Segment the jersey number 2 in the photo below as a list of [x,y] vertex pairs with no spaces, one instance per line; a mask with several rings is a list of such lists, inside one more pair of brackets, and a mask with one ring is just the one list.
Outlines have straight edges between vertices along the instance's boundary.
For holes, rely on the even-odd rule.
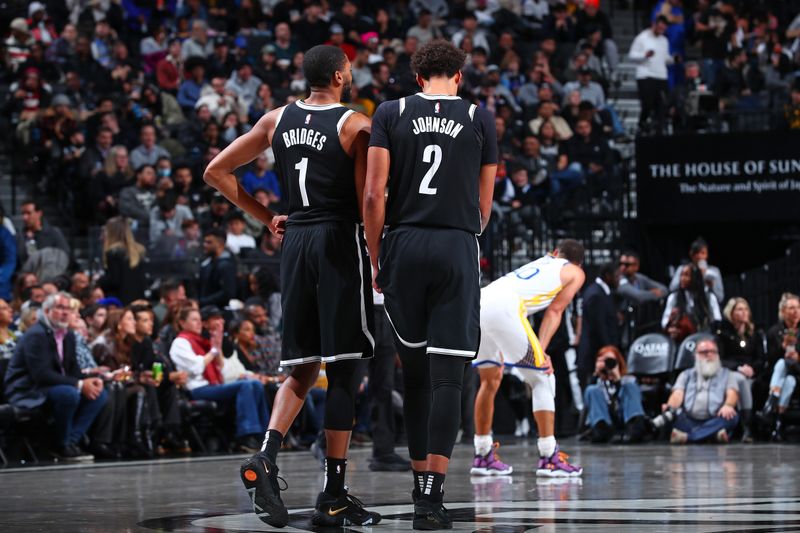
[[437,194],[437,188],[431,188],[430,184],[442,161],[442,148],[438,145],[427,145],[424,150],[422,159],[424,163],[432,163],[431,166],[423,177],[420,185],[419,194],[433,195]]
[[306,188],[306,180],[308,164],[308,158],[304,157],[295,165],[295,169],[299,171],[299,184],[303,206],[308,206],[310,205]]

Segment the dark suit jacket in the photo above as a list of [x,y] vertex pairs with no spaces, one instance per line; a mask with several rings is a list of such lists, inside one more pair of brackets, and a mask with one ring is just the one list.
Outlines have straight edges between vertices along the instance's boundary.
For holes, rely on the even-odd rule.
[[199,285],[199,306],[215,305],[223,310],[228,304],[229,300],[236,297],[237,267],[232,255],[226,250],[217,258],[207,258],[201,263]]
[[25,332],[17,344],[5,376],[5,393],[10,404],[26,408],[36,408],[45,402],[48,388],[57,385],[71,385],[77,387],[77,383],[83,377],[76,357],[74,332],[68,332],[64,339],[63,350],[64,354],[63,363],[59,360],[55,338],[52,330],[40,321]]
[[579,373],[586,373],[590,376],[593,371],[596,353],[602,347],[609,344],[619,346],[619,326],[617,318],[617,313],[613,297],[606,294],[601,286],[595,281],[584,290],[583,297],[583,313],[581,337],[578,352],[578,363]]

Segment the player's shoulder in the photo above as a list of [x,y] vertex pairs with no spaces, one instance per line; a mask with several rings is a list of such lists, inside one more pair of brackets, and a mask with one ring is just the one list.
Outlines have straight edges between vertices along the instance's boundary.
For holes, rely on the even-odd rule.
[[562,267],[560,273],[563,284],[570,283],[577,283],[582,284],[585,279],[585,272],[581,267],[570,262],[566,262]]
[[385,115],[399,114],[401,103],[405,103],[408,97],[404,97],[399,99],[385,101],[379,104],[375,112],[374,116]]
[[473,121],[478,124],[494,124],[494,115],[488,110],[473,103],[468,102],[470,106],[468,109],[471,114]]

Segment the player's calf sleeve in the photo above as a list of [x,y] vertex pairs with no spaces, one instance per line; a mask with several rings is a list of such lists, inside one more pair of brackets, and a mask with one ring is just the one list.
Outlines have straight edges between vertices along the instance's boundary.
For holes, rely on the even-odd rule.
[[404,397],[403,407],[405,424],[410,458],[415,461],[425,461],[428,453],[428,422],[431,406],[431,394],[430,375],[427,356],[424,348],[410,348],[398,343],[398,351],[403,367]]
[[353,429],[355,413],[355,398],[363,373],[360,368],[360,360],[344,360],[326,365],[326,376],[328,380],[328,387],[326,397],[324,426],[326,430],[343,431],[349,431]]
[[429,424],[428,453],[450,458],[460,424],[461,400],[461,395],[465,361],[463,358],[434,354],[429,356],[432,393],[432,404]]

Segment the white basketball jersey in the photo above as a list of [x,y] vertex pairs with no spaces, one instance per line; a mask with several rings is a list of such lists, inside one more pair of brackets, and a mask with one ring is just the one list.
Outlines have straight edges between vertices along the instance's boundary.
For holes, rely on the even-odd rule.
[[511,272],[491,284],[487,288],[497,287],[512,292],[518,296],[529,315],[547,308],[562,289],[560,274],[562,267],[569,262],[565,259],[555,257],[551,255],[546,255]]

